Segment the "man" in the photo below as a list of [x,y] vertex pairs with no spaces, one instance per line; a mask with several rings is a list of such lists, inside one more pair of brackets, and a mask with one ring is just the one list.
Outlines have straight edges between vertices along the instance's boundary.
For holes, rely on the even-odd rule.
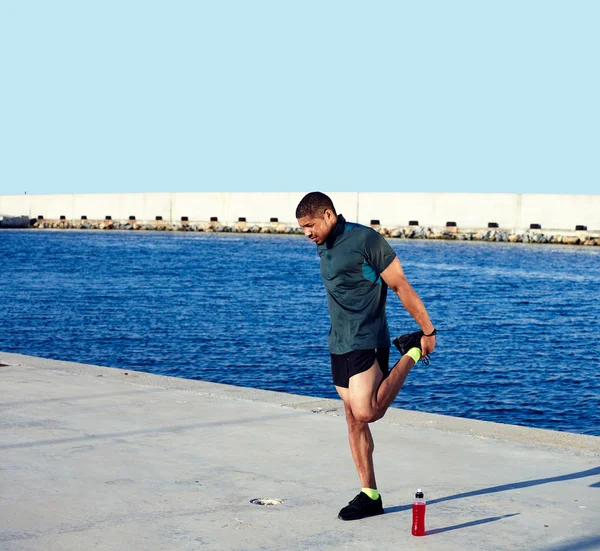
[[[420,358],[426,363],[428,356],[435,348],[435,331],[422,301],[407,281],[397,256],[384,238],[371,228],[346,221],[342,214],[338,215],[330,198],[323,193],[315,192],[306,195],[299,204],[296,211],[297,220],[306,237],[316,244],[320,260],[320,271],[326,290],[331,323],[329,342],[333,382],[344,403],[351,451],[363,489],[339,514],[341,520],[354,520],[383,513],[382,501],[377,489],[373,464],[374,445],[369,424],[383,417],[400,390],[409,372]],[[415,319],[423,331],[397,337],[394,341],[402,356],[390,372],[388,367],[390,340],[385,308],[388,287],[397,294],[405,308]]]

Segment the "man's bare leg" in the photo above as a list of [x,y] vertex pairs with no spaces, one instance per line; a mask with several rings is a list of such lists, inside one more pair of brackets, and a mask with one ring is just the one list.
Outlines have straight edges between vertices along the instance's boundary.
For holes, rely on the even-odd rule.
[[349,393],[347,388],[335,387],[344,401],[346,413],[346,419],[348,427],[348,435],[351,452],[363,488],[366,488],[377,489],[373,461],[374,443],[368,423],[364,423],[357,421],[353,414],[348,398]]
[[385,413],[397,396],[415,362],[410,356],[404,355],[394,366],[385,380],[383,380],[383,374],[377,362],[369,369],[350,378],[348,393],[351,410],[355,419],[363,423],[373,422],[383,417]]
[[372,402],[373,408],[381,410],[382,417],[398,395],[409,373],[416,362],[409,356],[402,356],[392,369],[389,375],[380,385],[376,392],[372,397]]
[[[377,419],[383,416],[399,392],[415,362],[409,357],[404,355],[394,367],[387,378],[382,381],[383,374],[377,362],[367,371],[350,378],[349,388],[335,387],[338,393],[344,402],[350,448],[362,486],[366,488],[377,489],[373,463],[374,442],[368,423],[373,421],[373,411],[383,411]],[[360,415],[364,415],[363,419],[356,418]]]
[[355,419],[350,405],[348,388],[335,387],[344,401],[350,446],[353,458],[358,472],[362,487],[362,491],[345,507],[341,510],[338,516],[341,520],[354,520],[384,513],[382,501],[377,491],[373,462],[374,443],[368,423],[363,423]]
[[368,424],[382,417],[398,394],[415,362],[412,357],[405,355],[395,365],[385,380],[377,361],[366,371],[350,377],[348,389],[336,386],[337,392],[344,401],[350,448],[362,486],[362,492],[340,511],[339,518],[343,520],[352,520],[383,513],[381,499],[378,493],[373,463],[374,441]]

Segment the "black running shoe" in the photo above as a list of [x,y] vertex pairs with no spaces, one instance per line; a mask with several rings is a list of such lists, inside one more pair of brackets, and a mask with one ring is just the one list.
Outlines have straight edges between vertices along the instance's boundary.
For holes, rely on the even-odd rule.
[[342,520],[356,520],[372,516],[383,514],[384,510],[382,504],[381,496],[378,497],[377,500],[373,500],[367,496],[364,492],[360,492],[348,505],[339,512],[338,518]]
[[[402,356],[406,354],[409,350],[413,348],[417,348],[421,351],[421,337],[425,334],[421,330],[414,333],[402,335],[398,337],[392,341],[395,346],[399,351]],[[429,365],[429,355],[420,358],[425,365]]]

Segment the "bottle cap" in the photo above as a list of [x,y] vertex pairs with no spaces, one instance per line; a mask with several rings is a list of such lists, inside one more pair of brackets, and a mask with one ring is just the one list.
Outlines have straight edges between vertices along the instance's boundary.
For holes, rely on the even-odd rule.
[[421,489],[418,489],[415,495],[415,498],[419,499],[423,499],[424,497],[424,495]]

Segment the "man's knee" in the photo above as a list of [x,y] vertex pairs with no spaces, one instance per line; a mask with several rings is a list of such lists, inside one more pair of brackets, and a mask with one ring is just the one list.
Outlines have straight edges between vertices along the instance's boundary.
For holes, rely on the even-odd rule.
[[[372,408],[354,408],[351,413],[352,418],[357,422],[362,423],[371,423],[377,421],[383,417],[384,413]],[[351,421],[348,416],[348,411],[347,413],[347,420],[350,424]]]

